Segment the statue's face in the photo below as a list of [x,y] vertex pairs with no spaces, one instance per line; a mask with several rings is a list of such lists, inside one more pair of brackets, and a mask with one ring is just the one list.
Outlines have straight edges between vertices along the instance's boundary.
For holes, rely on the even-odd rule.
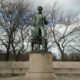
[[39,6],[38,8],[38,12],[41,13],[42,13],[43,7]]

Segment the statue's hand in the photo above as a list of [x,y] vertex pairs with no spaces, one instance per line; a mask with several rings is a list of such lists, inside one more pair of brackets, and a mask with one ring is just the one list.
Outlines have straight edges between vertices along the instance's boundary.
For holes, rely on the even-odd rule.
[[46,19],[46,17],[44,17],[44,24],[47,25],[48,23]]

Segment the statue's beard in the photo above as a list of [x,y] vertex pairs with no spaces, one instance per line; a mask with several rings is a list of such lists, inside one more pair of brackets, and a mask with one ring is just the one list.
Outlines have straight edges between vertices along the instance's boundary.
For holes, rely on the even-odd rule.
[[39,14],[42,14],[42,12],[39,12]]

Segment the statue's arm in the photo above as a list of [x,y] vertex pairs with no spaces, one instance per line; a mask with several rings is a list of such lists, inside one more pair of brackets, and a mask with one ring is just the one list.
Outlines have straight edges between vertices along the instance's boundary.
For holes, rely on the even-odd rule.
[[45,16],[44,19],[44,24],[47,25],[48,23],[47,19],[46,18]]

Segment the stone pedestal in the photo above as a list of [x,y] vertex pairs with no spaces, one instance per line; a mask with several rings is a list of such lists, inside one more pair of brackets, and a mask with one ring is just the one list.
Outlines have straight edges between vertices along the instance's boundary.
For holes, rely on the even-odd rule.
[[56,77],[52,70],[52,54],[48,52],[44,53],[38,52],[33,52],[29,54],[29,71],[26,73],[25,80],[56,80]]

